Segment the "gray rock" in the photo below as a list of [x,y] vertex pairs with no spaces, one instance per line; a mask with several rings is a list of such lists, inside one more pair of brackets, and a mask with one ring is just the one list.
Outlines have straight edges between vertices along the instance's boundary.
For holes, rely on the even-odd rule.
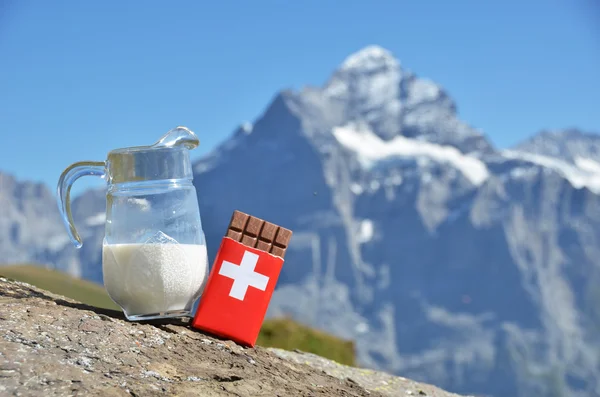
[[278,356],[299,364],[304,364],[323,371],[330,375],[342,380],[348,380],[357,384],[370,391],[375,391],[387,396],[428,396],[451,397],[459,397],[459,395],[451,393],[430,385],[417,382],[398,376],[394,376],[389,374],[368,369],[346,366],[311,353],[302,352],[297,350],[293,352],[275,348],[268,348]]
[[28,396],[90,395],[97,396],[152,396],[156,395],[203,396],[277,396],[386,396],[391,394],[376,389],[388,381],[396,390],[424,392],[431,396],[455,396],[430,386],[375,372],[346,369],[331,371],[337,364],[313,357],[300,362],[297,355],[288,358],[280,351],[273,352],[260,347],[244,348],[230,341],[219,340],[190,328],[186,320],[176,320],[133,323],[125,320],[120,312],[91,307],[20,282],[0,278],[0,394]]

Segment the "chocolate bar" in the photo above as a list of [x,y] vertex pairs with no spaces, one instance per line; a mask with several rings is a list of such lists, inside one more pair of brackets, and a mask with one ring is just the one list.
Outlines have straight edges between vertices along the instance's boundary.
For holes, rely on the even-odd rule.
[[292,231],[248,214],[235,210],[233,214],[227,230],[226,236],[247,246],[267,252],[279,257],[284,258],[289,243],[292,235]]

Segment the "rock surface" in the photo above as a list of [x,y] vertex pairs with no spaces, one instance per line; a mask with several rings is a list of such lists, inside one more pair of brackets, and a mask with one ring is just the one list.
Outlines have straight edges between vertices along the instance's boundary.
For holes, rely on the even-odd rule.
[[433,386],[417,382],[401,377],[373,370],[346,366],[314,354],[297,351],[292,352],[280,349],[272,348],[267,349],[271,351],[280,357],[294,362],[298,364],[304,364],[325,372],[330,375],[342,380],[348,380],[356,383],[368,390],[378,392],[386,396],[436,396],[459,397],[457,394],[452,394]]
[[241,396],[392,396],[404,395],[457,396],[433,387],[380,373],[342,366],[316,356],[297,352],[287,352],[276,349],[244,348],[230,341],[223,341],[193,330],[182,320],[136,323],[126,321],[120,312],[94,308],[20,282],[0,278],[0,395],[91,395],[114,396],[191,395],[214,396],[228,395]]

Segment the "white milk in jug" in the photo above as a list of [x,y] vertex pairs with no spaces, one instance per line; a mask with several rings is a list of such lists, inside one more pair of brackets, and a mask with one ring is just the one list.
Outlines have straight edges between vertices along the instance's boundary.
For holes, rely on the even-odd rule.
[[176,311],[190,311],[195,300],[201,293],[207,279],[208,273],[207,253],[205,245],[185,244],[162,244],[147,243],[143,244],[103,244],[103,275],[105,288],[112,299],[123,308],[128,317]]

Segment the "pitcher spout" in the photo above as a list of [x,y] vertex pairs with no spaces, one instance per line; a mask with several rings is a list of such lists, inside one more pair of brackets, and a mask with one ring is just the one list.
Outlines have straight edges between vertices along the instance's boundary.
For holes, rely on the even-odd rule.
[[156,148],[163,147],[168,147],[183,146],[190,150],[195,149],[199,144],[199,140],[193,132],[187,128],[182,126],[178,126],[165,134],[155,143],[150,147]]

